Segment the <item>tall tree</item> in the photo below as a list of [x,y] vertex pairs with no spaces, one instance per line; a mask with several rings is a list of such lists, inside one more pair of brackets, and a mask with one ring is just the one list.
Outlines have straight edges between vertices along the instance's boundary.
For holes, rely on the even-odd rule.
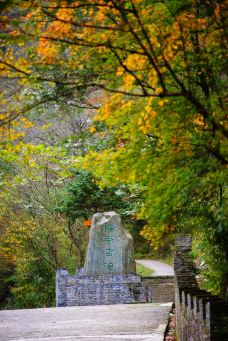
[[[81,105],[86,89],[102,89],[108,91],[105,98],[98,98],[97,103],[102,106],[95,120],[104,122],[107,129],[101,133],[112,136],[99,152],[92,150],[84,160],[84,166],[93,170],[106,183],[123,181],[139,186],[144,196],[140,215],[148,221],[142,232],[155,248],[162,244],[164,237],[175,231],[200,232],[209,242],[212,251],[219,248],[219,262],[225,261],[220,282],[223,287],[227,286],[228,255],[226,246],[228,242],[228,228],[225,222],[227,194],[226,181],[227,153],[227,134],[225,106],[227,70],[225,54],[227,41],[225,26],[226,1],[181,1],[171,0],[167,1],[129,0],[123,1],[83,0],[79,1],[30,1],[22,5],[18,1],[18,9],[7,15],[3,36],[12,37],[6,41],[1,53],[2,77],[16,78],[22,86],[43,83],[50,89],[46,97],[31,99],[16,108],[12,117],[12,111],[2,112],[2,123],[6,123],[28,111],[34,105],[39,105],[49,101],[77,98],[77,105]],[[24,44],[19,50],[12,44],[12,39]]]

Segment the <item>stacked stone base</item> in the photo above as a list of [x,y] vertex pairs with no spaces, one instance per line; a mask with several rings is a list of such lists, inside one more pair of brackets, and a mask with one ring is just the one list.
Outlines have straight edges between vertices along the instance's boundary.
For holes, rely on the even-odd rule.
[[174,302],[174,296],[175,298],[174,291],[174,280],[173,276],[152,276],[148,277],[142,277],[142,284],[147,287],[148,293],[148,302],[155,303],[159,303]]
[[56,305],[60,307],[63,306],[72,306],[95,305],[121,304],[142,303],[148,302],[148,289],[146,285],[141,283],[141,277],[138,275],[128,274],[114,275],[99,275],[95,276],[81,275],[68,275],[68,271],[64,269],[60,269],[57,271],[56,286]]

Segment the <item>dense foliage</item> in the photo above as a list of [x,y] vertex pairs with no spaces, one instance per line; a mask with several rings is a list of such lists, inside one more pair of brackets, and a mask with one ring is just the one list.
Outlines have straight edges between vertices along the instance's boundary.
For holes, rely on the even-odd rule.
[[87,219],[91,219],[92,215],[98,212],[111,211],[117,211],[120,215],[124,217],[132,213],[133,207],[130,203],[130,199],[126,196],[129,195],[129,191],[127,191],[127,188],[122,187],[107,187],[102,189],[98,186],[96,182],[98,182],[92,175],[92,174],[85,170],[79,171],[74,171],[75,180],[71,181],[67,188],[67,192],[62,201],[59,208],[57,210],[66,214],[66,215],[72,223],[77,219],[82,218]]
[[[2,183],[5,190],[1,195],[7,204],[2,208],[6,211],[13,208],[8,204],[16,187],[21,186],[21,180],[8,167],[13,164],[28,169],[25,176],[30,185],[41,181],[41,172],[51,168],[50,182],[55,186],[64,188],[72,174],[70,169],[87,169],[100,183],[93,183],[92,176],[84,171],[78,175],[78,183],[72,183],[71,193],[66,199],[65,211],[73,220],[80,216],[87,217],[92,210],[96,211],[97,201],[104,197],[105,187],[128,186],[135,199],[134,214],[144,222],[142,233],[154,249],[162,248],[179,233],[188,233],[194,236],[195,257],[201,265],[200,258],[207,264],[201,270],[201,282],[210,290],[224,294],[227,288],[228,268],[227,182],[227,120],[225,103],[227,75],[226,47],[227,41],[225,17],[226,1],[176,1],[120,0],[36,1],[3,1],[1,33],[2,48],[0,54],[1,76],[6,83],[1,96],[2,105],[1,120],[2,147],[0,155],[3,167]],[[24,140],[25,131],[30,131],[38,118],[51,110],[53,118],[62,113],[67,109],[88,116],[86,133],[75,139],[75,132],[68,136],[52,147],[34,147],[34,141]],[[83,205],[77,201],[79,197],[83,198]],[[11,187],[16,179],[18,186]],[[107,200],[101,207],[111,203]]]

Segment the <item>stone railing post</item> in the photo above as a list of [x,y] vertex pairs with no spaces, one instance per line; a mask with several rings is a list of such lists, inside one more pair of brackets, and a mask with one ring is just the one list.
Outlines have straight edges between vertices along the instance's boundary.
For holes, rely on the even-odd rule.
[[176,312],[176,331],[177,341],[209,341],[228,340],[228,303],[217,296],[215,296],[199,288],[195,276],[195,270],[193,262],[191,258],[191,240],[189,237],[181,236],[176,240],[176,251],[174,259],[175,300]]
[[176,319],[176,329],[177,341],[183,341],[184,339],[183,335],[185,322],[182,317],[183,317],[182,306],[182,290],[192,288],[197,288],[197,283],[195,278],[194,271],[193,263],[191,259],[189,254],[191,250],[191,238],[187,236],[182,236],[177,237],[176,244],[176,249],[174,257],[174,271],[175,293]]
[[65,269],[57,269],[56,274],[56,306],[59,307],[63,307],[67,306],[67,287],[68,275],[68,271]]

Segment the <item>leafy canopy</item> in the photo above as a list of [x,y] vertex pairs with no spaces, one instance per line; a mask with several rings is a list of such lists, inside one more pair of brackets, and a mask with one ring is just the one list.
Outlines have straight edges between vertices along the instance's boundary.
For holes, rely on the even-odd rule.
[[[98,89],[104,91],[95,100],[96,104],[89,102],[89,107],[97,109],[96,122],[92,130],[94,137],[102,140],[98,150],[92,147],[86,157],[75,160],[75,165],[81,164],[101,180],[102,186],[116,185],[121,182],[136,186],[143,195],[143,201],[139,203],[139,216],[147,221],[142,233],[156,249],[175,231],[186,231],[201,236],[209,235],[210,245],[214,244],[220,255],[220,259],[225,258],[224,279],[227,272],[228,257],[227,252],[228,228],[225,221],[227,206],[227,125],[225,105],[227,74],[225,17],[226,1],[179,1],[173,0],[158,2],[143,0],[116,1],[92,0],[78,1],[41,1],[15,2],[17,10],[6,16],[2,36],[4,47],[1,51],[1,75],[11,80],[16,78],[20,88],[10,106],[6,102],[1,118],[3,124],[15,121],[18,126],[21,119],[32,107],[55,101],[67,101],[72,106],[72,99],[76,99],[77,106],[82,105],[87,91]],[[22,102],[23,88],[43,84],[50,89],[46,96],[38,91],[34,97]],[[4,102],[8,92],[7,88],[1,97]],[[20,46],[20,55],[15,45],[16,40]],[[98,129],[99,123],[104,129]]]

